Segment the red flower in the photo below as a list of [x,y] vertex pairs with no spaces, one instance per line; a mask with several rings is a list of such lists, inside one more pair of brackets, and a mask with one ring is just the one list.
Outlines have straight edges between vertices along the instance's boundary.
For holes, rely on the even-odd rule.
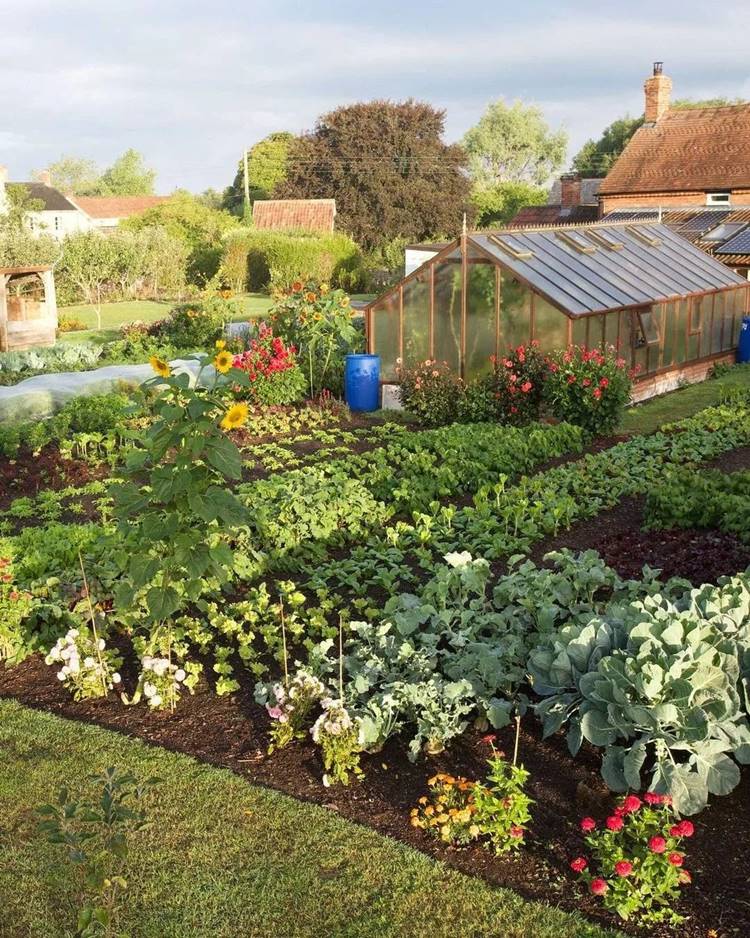
[[676,826],[678,833],[671,835],[682,837],[689,837],[693,836],[694,830],[694,824],[688,820],[682,820]]
[[627,877],[631,873],[633,868],[632,863],[625,860],[616,862],[614,869],[616,874],[621,877]]
[[644,795],[644,800],[647,804],[652,805],[657,805],[661,804],[662,796],[658,794],[651,792],[646,792]]
[[584,378],[582,382],[582,386],[586,387],[590,386],[591,382],[589,378]]
[[607,828],[612,831],[618,831],[622,829],[624,823],[622,817],[617,815],[613,815],[607,818],[606,823]]
[[583,832],[590,832],[596,828],[596,821],[591,817],[584,817],[580,822],[580,827]]
[[13,578],[11,574],[5,574],[1,578],[3,582],[11,582]]
[[673,852],[668,855],[668,862],[673,866],[678,867],[682,866],[683,862],[683,855],[677,852]]
[[487,734],[481,738],[481,742],[487,745],[493,745],[497,738],[497,734]]
[[599,384],[601,388],[604,388],[608,387],[609,381],[606,377],[604,377],[600,380]]
[[601,398],[601,391],[599,388],[595,388],[593,392],[593,396],[596,400]]
[[523,393],[527,393],[531,390],[533,386],[531,382],[527,380],[527,381],[522,384],[521,386],[521,390]]
[[582,857],[577,857],[570,862],[570,867],[574,872],[581,873],[588,865],[587,860]]
[[679,880],[681,883],[688,884],[692,882],[692,877],[689,871],[683,868],[679,872]]
[[664,853],[666,846],[666,841],[664,837],[660,836],[653,836],[649,841],[648,846],[651,851],[658,854]]
[[519,839],[523,837],[523,828],[517,825],[512,825],[509,832],[510,836],[516,839]]
[[570,374],[567,376],[567,380],[568,384],[572,384],[576,382],[576,377],[574,374]]
[[622,805],[624,813],[631,813],[636,811],[641,807],[642,803],[641,799],[638,796],[630,794],[624,800]]
[[591,881],[590,888],[591,892],[595,895],[604,895],[608,889],[608,885],[604,879],[600,878],[596,878]]

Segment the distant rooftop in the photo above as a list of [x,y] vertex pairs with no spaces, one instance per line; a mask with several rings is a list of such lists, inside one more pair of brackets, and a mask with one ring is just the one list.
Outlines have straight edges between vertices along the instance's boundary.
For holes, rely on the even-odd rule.
[[333,232],[336,212],[335,199],[289,199],[287,200],[257,200],[253,206],[253,222],[256,228],[279,230],[304,230],[324,232]]

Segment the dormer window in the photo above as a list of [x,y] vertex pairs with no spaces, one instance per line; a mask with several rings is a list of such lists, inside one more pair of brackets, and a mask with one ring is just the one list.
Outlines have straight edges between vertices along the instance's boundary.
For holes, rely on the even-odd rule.
[[731,200],[729,192],[708,192],[706,195],[706,205],[729,205]]

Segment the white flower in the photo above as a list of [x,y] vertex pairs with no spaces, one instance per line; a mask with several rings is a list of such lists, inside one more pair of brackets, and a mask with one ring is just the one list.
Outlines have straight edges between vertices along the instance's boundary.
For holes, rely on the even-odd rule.
[[59,655],[61,659],[66,660],[71,657],[72,651],[68,646],[60,650]]
[[70,661],[69,668],[70,673],[76,674],[80,672],[80,666],[78,658],[72,659],[71,657]]
[[65,681],[66,679],[66,674],[61,671],[57,673],[57,679],[60,681]]
[[186,678],[186,673],[183,668],[179,668],[174,674],[174,678],[176,682],[183,682]]
[[111,679],[114,684],[120,683],[121,681],[121,675],[116,672],[112,675]]
[[153,683],[149,682],[145,682],[143,688],[144,695],[148,698],[152,698],[157,695],[157,688]]
[[167,659],[158,659],[153,662],[152,669],[155,674],[159,677],[163,677],[167,672],[169,667],[169,663]]
[[142,659],[142,664],[143,668],[151,671],[154,659],[149,656],[144,656]]
[[149,702],[150,706],[155,707],[153,708],[159,707],[162,703],[162,697],[157,694],[150,698]]
[[103,639],[99,639],[98,642],[98,646],[99,650],[104,650],[106,646],[105,640]]
[[84,659],[84,663],[85,667],[89,668],[93,668],[96,664],[95,659],[89,656]]
[[466,551],[460,552],[452,552],[445,555],[444,560],[451,566],[455,568],[461,568],[466,566],[472,562],[472,556],[470,552]]
[[322,782],[324,786],[325,787],[330,787],[330,782],[329,778],[327,774],[324,774],[322,778]]
[[70,640],[72,640],[76,639],[79,635],[80,634],[78,630],[74,628],[74,629],[69,630],[66,637]]

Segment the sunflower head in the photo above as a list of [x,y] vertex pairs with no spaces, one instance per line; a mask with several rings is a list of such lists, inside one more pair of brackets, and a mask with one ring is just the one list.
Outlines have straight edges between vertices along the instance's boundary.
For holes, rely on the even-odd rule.
[[169,377],[171,373],[171,370],[168,362],[156,356],[151,356],[149,359],[149,363],[156,374],[162,377]]
[[247,420],[249,411],[247,403],[236,403],[227,410],[222,419],[220,425],[225,430],[233,430],[243,425]]
[[317,297],[315,293],[311,291],[306,293],[305,298],[308,303],[313,303],[316,301]]
[[214,365],[217,371],[225,375],[231,368],[233,364],[233,355],[229,352],[225,350],[221,350],[216,356],[214,360]]
[[348,296],[344,296],[341,300],[341,306],[344,307],[348,307],[350,303],[350,299]]
[[330,286],[326,283],[322,283],[320,287],[320,293],[323,297],[324,296],[328,294],[330,290]]
[[217,350],[223,350],[226,346],[226,341],[223,339],[220,339],[216,340],[215,346]]

